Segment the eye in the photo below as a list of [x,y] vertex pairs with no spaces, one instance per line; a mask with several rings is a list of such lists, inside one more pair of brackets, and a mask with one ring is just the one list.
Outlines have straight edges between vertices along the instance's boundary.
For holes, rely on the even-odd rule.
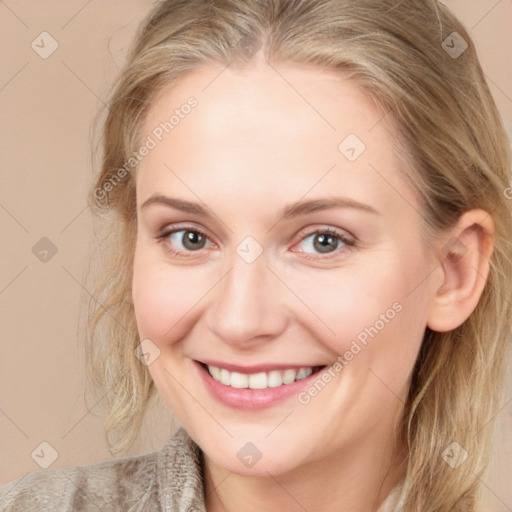
[[196,228],[184,228],[180,229],[169,229],[156,236],[157,241],[165,243],[168,251],[173,254],[178,256],[188,252],[196,252],[204,248],[209,240],[207,235]]
[[[347,246],[354,246],[355,242],[347,237],[342,233],[332,228],[325,228],[327,229],[317,230],[304,237],[298,245],[302,245],[302,249],[296,252],[303,252],[309,254],[309,250],[322,254],[330,254]],[[316,255],[306,257],[318,260]]]
[[187,230],[180,230],[174,232],[169,235],[169,239],[173,245],[181,244],[184,249],[193,251],[201,249],[205,246],[206,242],[206,237],[197,231]]

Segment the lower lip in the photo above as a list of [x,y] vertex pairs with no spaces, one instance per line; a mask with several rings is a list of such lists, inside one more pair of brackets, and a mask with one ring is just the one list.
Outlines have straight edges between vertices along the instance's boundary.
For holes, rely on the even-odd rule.
[[240,389],[225,385],[213,378],[208,371],[199,362],[193,361],[205,386],[213,397],[221,403],[230,407],[245,410],[255,410],[267,408],[277,404],[285,400],[290,397],[299,393],[321,374],[325,368],[314,373],[308,377],[289,384],[282,385],[278,387],[262,389],[252,389],[248,388]]

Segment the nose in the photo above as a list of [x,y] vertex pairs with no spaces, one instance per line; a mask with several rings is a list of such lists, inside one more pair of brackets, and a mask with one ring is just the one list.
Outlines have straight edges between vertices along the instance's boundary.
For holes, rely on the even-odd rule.
[[254,343],[268,341],[278,336],[286,330],[290,316],[286,303],[286,288],[267,266],[267,259],[262,255],[253,262],[249,264],[235,253],[232,259],[232,265],[217,286],[206,314],[208,329],[222,340],[236,348],[241,350],[252,347]]

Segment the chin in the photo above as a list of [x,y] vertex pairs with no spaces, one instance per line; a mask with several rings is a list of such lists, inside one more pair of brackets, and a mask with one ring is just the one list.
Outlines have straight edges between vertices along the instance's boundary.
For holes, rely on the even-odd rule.
[[229,449],[212,453],[205,452],[206,456],[217,466],[225,470],[241,476],[257,476],[268,477],[269,473],[275,476],[289,472],[296,468],[299,463],[297,456],[292,453],[286,454],[281,451],[277,454],[275,448],[272,449],[268,448],[259,450],[252,444],[247,443],[239,447],[237,446]]

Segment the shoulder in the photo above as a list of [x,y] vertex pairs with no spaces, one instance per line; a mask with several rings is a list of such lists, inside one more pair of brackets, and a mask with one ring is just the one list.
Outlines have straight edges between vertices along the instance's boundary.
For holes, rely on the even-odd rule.
[[154,504],[153,511],[158,509],[156,493],[156,473],[158,452],[153,452],[148,454],[117,459],[110,459],[87,465],[35,471],[8,483],[0,486],[0,512],[14,512],[32,510],[70,511],[75,510],[86,511],[91,510],[135,510],[134,506],[137,505],[137,510],[146,510],[142,506],[145,502],[149,508]]
[[101,461],[93,464],[38,471],[29,473],[18,479],[0,486],[0,512],[25,512],[29,510],[60,512],[76,511],[85,512],[102,510],[109,511],[145,512],[194,510],[198,512],[205,512],[203,489],[203,469],[202,452],[185,430],[181,426],[168,440],[160,450],[142,455]]

